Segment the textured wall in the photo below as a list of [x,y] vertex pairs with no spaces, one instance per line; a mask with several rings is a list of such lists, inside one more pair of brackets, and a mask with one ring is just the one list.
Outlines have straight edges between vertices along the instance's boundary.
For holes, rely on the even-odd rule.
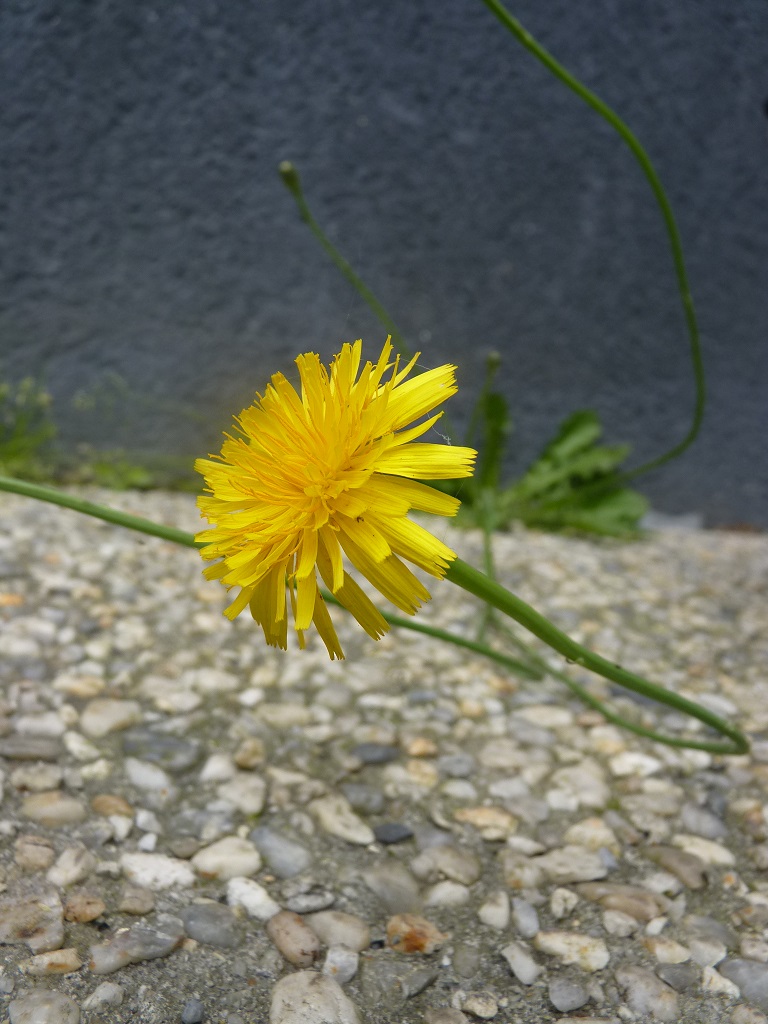
[[[375,351],[383,332],[309,236],[275,171],[281,158],[295,161],[316,214],[431,365],[448,358],[459,362],[463,396],[452,417],[465,418],[490,348],[505,354],[502,384],[512,403],[517,429],[511,468],[522,468],[568,411],[588,405],[599,409],[612,441],[630,439],[639,460],[655,454],[685,434],[693,398],[684,325],[661,221],[641,172],[608,126],[558,83],[504,31],[479,0],[294,0],[67,0],[5,0],[0,6],[0,247],[0,360],[6,376],[45,371],[65,439],[170,453],[204,453],[269,374],[307,347],[329,356],[341,341],[363,336]],[[667,512],[702,511],[710,523],[768,523],[766,456],[768,178],[768,6],[764,0],[644,0],[592,0],[588,5],[520,0],[513,10],[551,51],[624,115],[653,157],[678,215],[701,325],[711,391],[707,422],[695,450],[643,483],[656,505]]]

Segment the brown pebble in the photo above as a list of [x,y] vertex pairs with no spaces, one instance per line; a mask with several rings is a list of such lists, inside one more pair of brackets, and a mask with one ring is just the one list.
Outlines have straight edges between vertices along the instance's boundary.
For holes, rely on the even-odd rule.
[[153,893],[149,890],[142,887],[130,885],[126,885],[121,895],[118,907],[120,912],[136,915],[142,915],[150,913],[155,908],[155,898]]
[[17,837],[14,846],[14,856],[16,864],[23,870],[32,872],[47,870],[53,862],[55,854],[52,844],[47,838],[31,834],[23,834]]
[[440,931],[428,920],[418,915],[405,913],[395,915],[388,920],[386,928],[388,945],[397,952],[410,953],[415,952],[429,954],[440,948],[448,936]]
[[707,866],[701,858],[684,850],[659,844],[651,844],[643,848],[643,854],[661,867],[675,876],[690,889],[697,890],[707,886]]
[[413,757],[433,757],[437,755],[438,751],[438,746],[431,738],[423,736],[415,736],[405,744],[405,751],[408,756]]
[[64,907],[64,919],[70,922],[86,923],[95,920],[103,914],[106,908],[104,901],[96,895],[85,892],[71,894]]
[[265,759],[265,750],[263,742],[259,737],[247,737],[239,745],[234,755],[235,764],[240,768],[246,770],[252,769],[262,764]]
[[70,974],[78,971],[83,965],[75,948],[64,948],[48,952],[40,953],[20,965],[26,973],[36,976],[44,976],[58,974]]
[[91,801],[91,807],[98,814],[108,817],[114,815],[116,815],[133,818],[134,813],[133,807],[122,797],[118,795],[106,793],[102,793],[93,797]]
[[296,966],[303,968],[310,968],[320,955],[322,946],[319,938],[305,922],[301,916],[293,912],[284,910],[273,916],[266,924],[266,933],[284,958]]

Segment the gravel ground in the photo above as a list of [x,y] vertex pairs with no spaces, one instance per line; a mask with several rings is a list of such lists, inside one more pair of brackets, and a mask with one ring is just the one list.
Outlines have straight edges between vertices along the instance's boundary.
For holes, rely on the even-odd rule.
[[[664,1021],[766,1024],[768,1009],[768,825],[767,536],[666,530],[633,544],[575,540],[518,531],[497,540],[501,580],[566,630],[598,651],[738,721],[753,739],[752,755],[730,759],[664,747],[619,731],[577,702],[556,681],[526,682],[469,653],[402,630],[375,644],[334,609],[348,661],[332,664],[318,645],[286,655],[267,649],[251,620],[225,621],[223,588],[203,581],[196,553],[47,506],[3,495],[0,499],[0,785],[0,1020],[20,1024],[196,1024],[352,1024],[421,1024]],[[193,498],[176,494],[93,495],[168,524],[198,528]],[[473,636],[479,606],[448,583],[436,585],[422,619]],[[678,716],[614,693],[598,681],[591,685],[629,714],[674,733],[688,727]],[[469,561],[479,565],[480,538],[440,526],[440,533]]]

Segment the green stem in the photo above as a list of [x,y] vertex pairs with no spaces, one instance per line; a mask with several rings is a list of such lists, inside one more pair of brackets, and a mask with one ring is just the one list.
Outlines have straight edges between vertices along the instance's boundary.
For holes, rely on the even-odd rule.
[[[611,710],[577,683],[551,667],[530,652],[532,664],[518,661],[479,643],[426,624],[387,614],[383,617],[392,625],[425,634],[484,655],[518,674],[537,680],[546,672],[555,675],[585,702],[600,711],[610,720],[636,733],[669,745],[703,750],[720,754],[742,754],[749,751],[749,743],[741,732],[705,708],[645,680],[610,662],[573,641],[532,608],[493,580],[458,558],[449,567],[446,578],[511,617],[566,658],[633,692],[638,693],[693,717],[731,739],[730,744],[681,739],[660,734],[629,722]],[[193,534],[104,506],[48,487],[0,475],[0,490],[44,501],[155,537],[192,548],[204,546]],[[330,594],[325,597],[338,604]]]
[[62,492],[54,488],[0,475],[0,490],[25,496],[74,510],[105,521],[185,546],[192,547],[200,547],[193,534],[127,513],[91,502],[85,499]]
[[741,754],[749,751],[749,743],[740,731],[707,709],[681,696],[630,672],[582,646],[562,632],[530,606],[497,583],[460,559],[456,559],[450,566],[446,574],[447,579],[508,615],[568,660],[588,669],[628,690],[684,713],[704,723],[730,739],[729,743],[688,740],[672,744],[726,754]]
[[282,161],[279,166],[279,171],[282,181],[295,200],[302,220],[306,223],[332,261],[347,280],[355,289],[385,327],[390,335],[398,352],[406,359],[412,358],[412,354],[406,341],[389,314],[370,289],[357,274],[349,263],[329,240],[313,216],[305,199],[297,170],[290,161]]
[[660,180],[643,146],[624,122],[609,106],[564,68],[509,12],[499,0],[482,0],[514,37],[554,75],[609,123],[627,144],[647,178],[663,217],[676,273],[677,283],[689,335],[690,352],[695,380],[695,400],[691,425],[684,439],[666,452],[621,475],[614,483],[623,483],[660,466],[677,457],[692,444],[699,432],[705,407],[705,378],[696,315],[687,277],[680,236],[672,210]]

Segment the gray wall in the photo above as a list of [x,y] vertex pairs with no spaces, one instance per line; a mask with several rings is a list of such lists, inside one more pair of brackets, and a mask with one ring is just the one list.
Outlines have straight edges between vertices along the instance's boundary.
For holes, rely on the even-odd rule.
[[[269,374],[309,347],[328,357],[342,341],[364,336],[375,353],[384,333],[310,237],[275,172],[279,159],[295,161],[317,216],[430,363],[457,361],[463,390],[451,417],[461,423],[480,384],[485,352],[498,348],[505,358],[500,384],[511,401],[517,427],[509,470],[521,469],[568,411],[590,405],[602,414],[611,441],[631,440],[638,461],[659,452],[686,433],[693,396],[685,330],[660,217],[641,173],[620,140],[506,33],[479,0],[177,0],[6,0],[0,6],[1,87],[0,124],[0,360],[5,377],[44,372],[54,396],[64,444],[83,441],[156,453],[194,454],[217,448],[220,432]],[[627,119],[653,157],[678,217],[700,321],[711,392],[706,426],[693,452],[644,480],[643,487],[661,511],[702,511],[710,524],[768,524],[766,455],[768,203],[768,4],[763,0],[592,0],[587,5],[519,0],[513,11],[548,48]]]

